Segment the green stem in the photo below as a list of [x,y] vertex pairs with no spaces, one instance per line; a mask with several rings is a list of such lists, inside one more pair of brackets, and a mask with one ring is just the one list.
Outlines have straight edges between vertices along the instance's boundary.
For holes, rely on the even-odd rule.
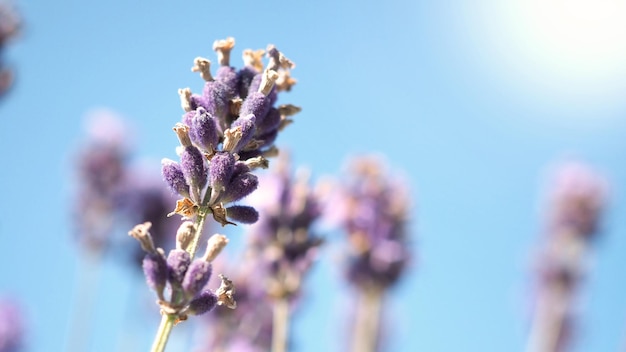
[[200,207],[195,223],[197,227],[197,230],[195,236],[192,240],[187,249],[186,250],[190,253],[190,258],[194,259],[199,243],[199,239],[201,238],[204,226],[205,221],[208,214],[207,207],[202,206],[204,207]]
[[285,352],[287,349],[288,332],[289,318],[289,304],[287,298],[281,298],[274,301],[273,312],[272,343],[272,352]]
[[[154,340],[152,347],[151,352],[162,352],[164,351],[171,332],[177,318],[177,314],[163,314],[162,317],[161,322]],[[200,238],[201,238],[207,214],[208,214],[207,207],[201,207],[196,217],[195,222],[197,229],[196,233],[190,244],[186,250],[190,253],[190,258],[193,259],[197,250]],[[178,297],[173,297],[172,302],[178,301]]]
[[169,336],[174,325],[176,319],[176,315],[170,314],[163,314],[159,328],[151,349],[151,352],[163,352],[167,343]]

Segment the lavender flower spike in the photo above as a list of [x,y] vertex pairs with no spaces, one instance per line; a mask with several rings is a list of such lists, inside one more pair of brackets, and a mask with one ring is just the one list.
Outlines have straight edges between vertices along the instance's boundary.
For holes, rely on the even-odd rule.
[[575,163],[562,165],[558,170],[549,200],[550,209],[546,229],[545,245],[540,255],[537,300],[527,348],[527,352],[544,351],[565,351],[572,342],[574,319],[574,301],[581,282],[585,275],[586,258],[592,246],[606,201],[607,185],[602,177],[584,165]]

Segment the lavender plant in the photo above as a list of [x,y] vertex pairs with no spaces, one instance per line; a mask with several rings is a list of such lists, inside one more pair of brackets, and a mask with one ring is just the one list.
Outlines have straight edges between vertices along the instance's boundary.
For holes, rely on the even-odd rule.
[[24,343],[24,320],[18,304],[15,300],[4,297],[0,301],[0,352],[17,352],[22,350]]
[[2,57],[4,51],[6,46],[18,33],[21,25],[21,21],[10,1],[1,0],[0,3],[0,98],[7,92],[11,85],[13,80],[13,73],[6,66]]
[[287,158],[282,158],[273,172],[263,179],[264,185],[263,193],[257,194],[255,202],[264,214],[259,221],[251,227],[249,248],[251,257],[256,260],[258,273],[263,279],[266,295],[273,303],[272,351],[278,352],[287,351],[290,311],[301,290],[303,280],[313,263],[322,239],[312,231],[312,225],[321,215],[319,201],[309,185],[309,172],[302,169],[292,178]]
[[162,249],[155,247],[149,232],[150,223],[138,224],[129,234],[137,239],[146,253],[143,263],[144,272],[149,286],[156,292],[163,317],[152,348],[153,351],[163,351],[174,323],[211,310],[216,305],[235,306],[233,282],[223,276],[221,286],[214,292],[204,288],[212,273],[212,261],[227,243],[227,238],[221,234],[210,237],[204,257],[195,258],[206,220],[209,215],[223,226],[237,222],[248,224],[256,222],[259,216],[255,208],[235,203],[252,193],[258,187],[258,180],[253,170],[268,167],[268,157],[276,155],[277,151],[273,144],[280,130],[290,122],[289,116],[301,110],[293,105],[275,106],[279,90],[287,90],[293,82],[277,86],[276,82],[281,76],[286,77],[294,64],[272,45],[267,48],[268,66],[263,70],[261,60],[264,51],[244,50],[244,67],[238,71],[230,65],[230,55],[235,39],[217,40],[213,45],[220,65],[214,77],[211,72],[209,59],[197,57],[191,71],[198,72],[205,82],[202,94],[193,94],[189,88],[180,89],[179,94],[184,112],[181,122],[174,127],[181,145],[178,149],[180,161],[162,159],[162,174],[170,189],[181,197],[172,213],[181,215],[186,220],[177,231],[177,247],[166,256]]
[[388,289],[398,282],[405,270],[410,258],[407,228],[407,218],[410,204],[406,187],[402,181],[391,177],[387,172],[383,163],[378,157],[366,156],[353,159],[349,164],[346,178],[334,193],[326,213],[333,221],[339,223],[347,235],[349,246],[347,256],[346,277],[358,296],[352,344],[352,351],[362,352],[379,350],[379,323],[384,296]]
[[585,275],[585,265],[592,244],[597,235],[602,212],[606,202],[607,190],[606,180],[585,165],[574,163],[562,165],[557,171],[551,190],[547,223],[543,249],[540,253],[538,277],[539,289],[527,348],[528,352],[549,352],[566,351],[571,343],[571,339],[574,322],[574,311],[576,294]]

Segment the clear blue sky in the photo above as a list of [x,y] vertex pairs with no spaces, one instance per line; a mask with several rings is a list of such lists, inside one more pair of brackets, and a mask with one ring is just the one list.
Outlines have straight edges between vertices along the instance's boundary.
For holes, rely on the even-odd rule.
[[[407,174],[417,202],[412,216],[417,256],[413,273],[390,296],[388,327],[395,338],[389,351],[523,351],[528,318],[531,255],[541,238],[542,194],[547,167],[573,156],[601,170],[611,181],[613,193],[589,276],[581,296],[581,334],[577,351],[615,351],[626,342],[626,280],[622,274],[626,259],[626,137],[626,8],[620,1],[560,1],[485,0],[449,2],[435,1],[396,1],[232,2],[226,8],[207,1],[19,1],[25,23],[24,33],[5,54],[18,73],[16,87],[0,104],[0,144],[3,154],[0,178],[0,292],[19,296],[28,312],[30,351],[62,351],[74,299],[78,257],[70,232],[72,157],[84,131],[82,117],[92,108],[107,107],[130,119],[135,127],[139,157],[173,157],[176,140],[170,128],[181,115],[176,89],[186,86],[199,91],[202,81],[189,69],[195,56],[213,57],[212,41],[230,36],[237,38],[233,64],[240,67],[239,54],[244,48],[262,48],[272,42],[298,65],[292,73],[299,83],[280,99],[304,107],[296,122],[280,138],[278,144],[290,148],[297,164],[311,167],[315,177],[337,172],[348,155],[365,152],[386,153],[390,163]],[[151,339],[157,323],[137,315],[125,321],[125,306],[139,315],[148,310],[144,290],[109,258],[98,280],[92,351],[113,351],[124,337],[142,346]],[[311,279],[309,300],[299,312],[294,335],[297,351],[342,350],[341,320],[334,316],[351,297],[333,294],[339,285],[333,251],[328,249]]]

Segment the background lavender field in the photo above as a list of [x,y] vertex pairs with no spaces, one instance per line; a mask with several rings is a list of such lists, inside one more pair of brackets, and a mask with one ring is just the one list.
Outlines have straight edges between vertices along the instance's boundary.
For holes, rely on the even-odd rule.
[[[624,347],[626,336],[626,280],[621,273],[626,261],[626,137],[626,5],[616,1],[462,1],[453,6],[437,1],[384,3],[347,1],[233,3],[227,8],[208,2],[124,1],[93,2],[38,0],[17,3],[26,28],[4,55],[17,74],[15,88],[0,103],[0,145],[4,152],[0,180],[0,293],[17,297],[25,307],[28,326],[27,351],[64,350],[77,295],[76,276],[81,262],[71,229],[73,163],[84,134],[84,116],[94,109],[111,108],[132,122],[138,158],[158,166],[161,157],[174,157],[175,137],[170,128],[181,115],[176,89],[183,87],[201,88],[201,80],[189,70],[196,55],[213,59],[212,40],[233,36],[237,42],[232,61],[240,67],[240,51],[246,48],[262,48],[272,42],[298,65],[291,73],[299,81],[284,101],[304,107],[294,123],[280,136],[277,145],[290,149],[295,164],[311,167],[314,177],[337,173],[348,156],[368,152],[385,153],[392,168],[404,170],[416,201],[411,220],[416,258],[406,279],[394,290],[387,309],[386,329],[392,337],[388,351],[516,351],[524,349],[532,295],[531,278],[532,255],[541,239],[547,170],[560,160],[581,159],[604,173],[611,183],[611,199],[580,302],[581,334],[576,337],[576,351],[614,351]],[[92,287],[98,290],[93,316],[91,351],[112,351],[128,345],[145,351],[159,322],[150,295],[134,273],[113,256],[107,258]],[[352,298],[340,280],[337,255],[332,243],[339,235],[330,233],[329,243],[312,275],[294,327],[294,348],[299,351],[343,351],[345,318],[336,318]],[[173,336],[171,349],[186,348],[192,332],[182,329]],[[242,232],[242,226],[231,231],[233,237]]]

